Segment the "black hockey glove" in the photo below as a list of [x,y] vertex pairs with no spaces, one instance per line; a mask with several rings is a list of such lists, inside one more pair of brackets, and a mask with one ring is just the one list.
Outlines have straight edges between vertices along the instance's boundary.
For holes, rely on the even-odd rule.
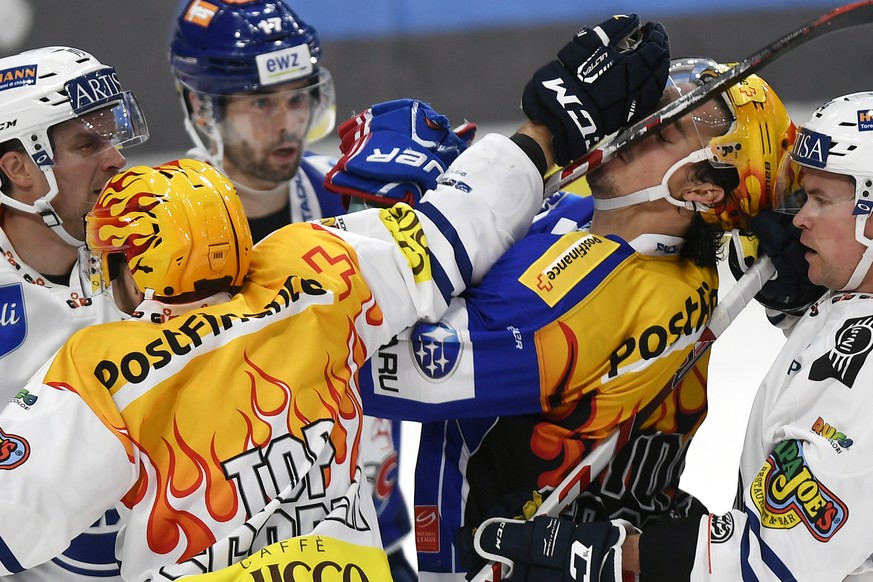
[[[808,264],[805,258],[806,248],[800,242],[800,229],[793,225],[791,215],[770,210],[763,210],[758,214],[752,217],[750,223],[750,228],[757,238],[760,251],[770,257],[777,271],[776,277],[766,283],[755,299],[765,307],[791,315],[802,315],[810,305],[820,298],[828,289],[811,283],[808,278]],[[736,266],[735,248],[731,247],[732,256],[730,262],[733,274],[737,276],[741,275]]]
[[622,520],[590,522],[578,525],[568,520],[541,516],[529,521],[522,521],[499,518],[487,519],[477,530],[474,543],[477,552],[486,559],[507,564],[511,567],[511,578],[513,582],[577,582],[583,580],[593,582],[621,582],[622,546],[628,531],[632,531],[631,525]]
[[558,53],[558,59],[538,69],[524,89],[521,106],[529,119],[545,123],[552,132],[554,153],[558,164],[563,166],[580,157],[605,136],[650,113],[657,105],[667,81],[670,58],[668,37],[661,23],[647,23],[641,28],[637,15],[617,15],[592,28],[584,27]]

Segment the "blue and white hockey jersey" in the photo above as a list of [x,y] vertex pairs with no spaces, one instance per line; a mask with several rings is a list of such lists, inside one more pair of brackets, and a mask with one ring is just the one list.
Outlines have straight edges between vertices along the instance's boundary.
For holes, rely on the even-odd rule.
[[[642,235],[630,243],[615,236],[599,236],[584,230],[592,214],[592,199],[568,195],[555,197],[534,222],[531,232],[500,259],[480,284],[464,292],[438,324],[420,323],[380,349],[360,375],[366,413],[424,421],[416,476],[415,523],[421,580],[452,579],[448,573],[464,571],[454,541],[459,529],[475,527],[496,505],[515,512],[533,490],[555,486],[585,455],[595,443],[644,406],[673,377],[704,328],[717,301],[717,274],[713,268],[701,268],[678,255],[684,240],[662,235]],[[599,477],[575,508],[579,519],[622,516],[640,525],[674,513],[685,514],[691,501],[677,489],[687,444],[706,414],[706,357],[703,358]]]

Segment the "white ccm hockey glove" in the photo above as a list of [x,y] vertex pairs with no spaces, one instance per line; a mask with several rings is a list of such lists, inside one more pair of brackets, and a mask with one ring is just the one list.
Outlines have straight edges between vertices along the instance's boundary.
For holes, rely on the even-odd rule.
[[541,515],[529,521],[523,521],[505,518],[494,518],[484,521],[477,529],[474,540],[474,546],[478,554],[488,560],[505,564],[510,567],[510,577],[513,582],[622,582],[622,545],[628,533],[635,530],[626,520],[601,521],[579,524],[566,520]]

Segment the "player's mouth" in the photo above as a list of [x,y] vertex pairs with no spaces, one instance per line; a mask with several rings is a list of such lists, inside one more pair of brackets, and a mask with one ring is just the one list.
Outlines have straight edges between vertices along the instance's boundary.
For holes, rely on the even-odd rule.
[[297,158],[299,154],[299,150],[296,146],[292,146],[283,146],[272,149],[270,155],[277,163],[284,164],[293,163]]

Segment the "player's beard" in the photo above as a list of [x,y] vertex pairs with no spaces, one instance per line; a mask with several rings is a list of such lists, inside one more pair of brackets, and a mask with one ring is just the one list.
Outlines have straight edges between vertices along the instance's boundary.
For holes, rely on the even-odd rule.
[[615,182],[611,177],[609,172],[603,171],[603,166],[585,177],[593,196],[597,198],[606,199],[617,197],[617,186]]
[[[225,143],[224,150],[225,159],[241,171],[259,180],[281,183],[289,180],[295,176],[299,169],[303,148],[302,140],[294,138],[282,140],[279,144],[272,144],[257,150],[247,140],[240,140],[233,144]],[[285,164],[279,164],[273,163],[269,160],[270,152],[280,147],[294,147],[298,150],[293,160]]]

